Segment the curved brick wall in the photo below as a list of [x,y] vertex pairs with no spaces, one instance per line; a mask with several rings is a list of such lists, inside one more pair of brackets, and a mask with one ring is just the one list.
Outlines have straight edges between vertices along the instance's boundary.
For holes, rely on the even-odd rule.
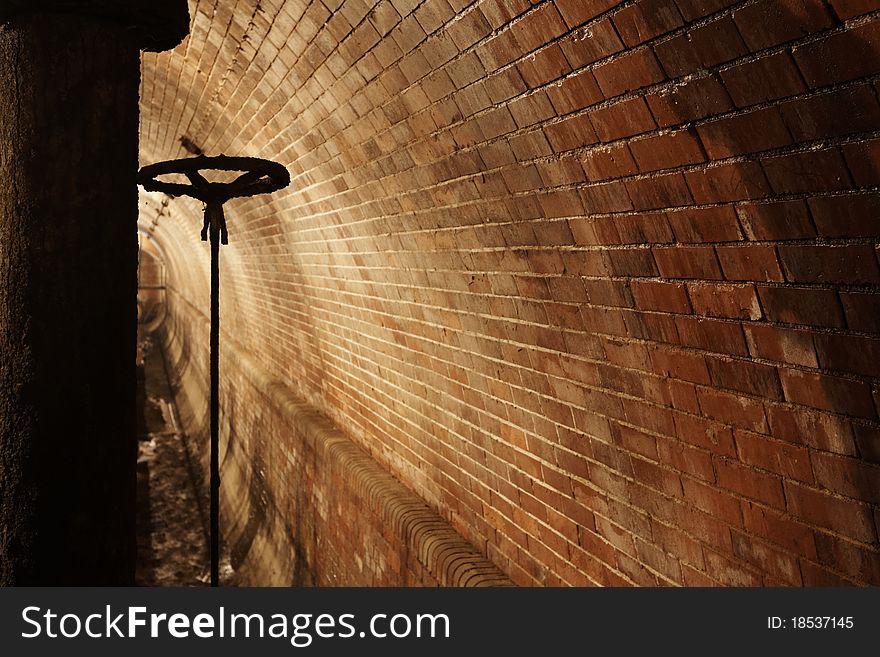
[[[880,373],[880,270],[878,266],[880,3],[873,0],[476,0],[242,0],[191,2],[191,37],[173,53],[143,56],[141,162],[185,156],[189,150],[273,158],[288,166],[294,184],[282,193],[229,204],[230,245],[223,248],[222,325],[268,379],[281,381],[417,494],[519,584],[823,585],[880,583],[878,380]],[[208,343],[197,314],[207,308],[207,248],[198,241],[202,209],[192,201],[144,195],[140,223],[166,254],[169,322],[188,331],[193,355]],[[283,508],[299,491],[279,473],[258,483]],[[232,380],[230,394],[247,408],[252,382]],[[296,433],[281,426],[270,438],[285,446]]]

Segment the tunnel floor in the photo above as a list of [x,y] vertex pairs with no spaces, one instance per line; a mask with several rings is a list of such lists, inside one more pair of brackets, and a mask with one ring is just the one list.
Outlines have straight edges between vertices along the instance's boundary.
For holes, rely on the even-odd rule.
[[207,499],[198,493],[198,479],[185,435],[177,428],[176,414],[163,356],[157,342],[140,326],[138,337],[139,360],[143,358],[143,367],[139,368],[138,397],[137,527],[138,549],[136,584],[142,586],[206,586],[209,580],[209,556],[207,526]]

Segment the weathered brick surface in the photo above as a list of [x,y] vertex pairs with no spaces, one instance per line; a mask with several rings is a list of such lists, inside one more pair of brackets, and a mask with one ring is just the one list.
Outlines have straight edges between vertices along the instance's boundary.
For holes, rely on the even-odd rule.
[[[294,184],[279,194],[229,204],[230,245],[223,249],[222,331],[245,347],[267,379],[284,381],[520,584],[808,585],[880,583],[877,517],[880,349],[878,238],[880,2],[760,0],[538,0],[528,1],[302,0],[192,1],[193,33],[174,53],[144,56],[141,155],[144,162],[183,156],[182,136],[207,152],[261,156],[287,164]],[[161,245],[175,299],[169,315],[182,333],[194,306],[207,304],[205,247],[197,239],[201,218],[198,204],[176,199],[163,211],[158,199],[143,207],[141,225]],[[276,418],[257,437],[238,430],[243,465],[264,441],[279,451],[249,486],[270,496],[290,527],[302,486],[284,472],[296,438]],[[250,380],[229,378],[224,416],[235,425],[247,414],[268,414]],[[206,338],[192,328],[187,347],[195,354]]]

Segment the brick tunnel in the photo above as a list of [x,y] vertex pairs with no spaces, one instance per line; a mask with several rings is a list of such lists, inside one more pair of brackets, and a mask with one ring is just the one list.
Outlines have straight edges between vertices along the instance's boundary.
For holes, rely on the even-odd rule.
[[[220,308],[221,500],[224,549],[237,583],[248,585],[382,586],[827,586],[880,584],[880,103],[880,1],[858,0],[189,0],[190,35],[173,50],[141,55],[140,165],[198,154],[260,157],[284,164],[293,182],[281,192],[228,203],[229,243],[222,251]],[[141,314],[167,366],[172,401],[202,477],[207,467],[209,271],[200,201],[140,192]]]

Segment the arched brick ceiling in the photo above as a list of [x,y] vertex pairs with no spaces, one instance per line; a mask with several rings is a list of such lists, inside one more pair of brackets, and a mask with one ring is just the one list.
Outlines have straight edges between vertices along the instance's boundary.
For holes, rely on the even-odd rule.
[[[271,375],[322,410],[520,582],[824,583],[877,577],[826,556],[834,551],[869,564],[876,500],[864,482],[875,481],[877,410],[872,395],[880,354],[871,308],[877,309],[876,227],[864,218],[877,215],[878,39],[877,3],[704,0],[192,0],[192,35],[173,52],[143,55],[141,162],[186,156],[185,142],[207,153],[264,157],[287,165],[293,185],[273,195],[229,203],[230,246],[223,248],[223,334],[252,353]],[[142,196],[141,224],[168,254],[172,303],[207,309],[207,247],[198,241],[202,208],[192,200]],[[825,557],[766,528],[796,517],[795,530],[826,545]],[[755,562],[772,553],[781,572]],[[765,456],[787,443],[784,463]]]

